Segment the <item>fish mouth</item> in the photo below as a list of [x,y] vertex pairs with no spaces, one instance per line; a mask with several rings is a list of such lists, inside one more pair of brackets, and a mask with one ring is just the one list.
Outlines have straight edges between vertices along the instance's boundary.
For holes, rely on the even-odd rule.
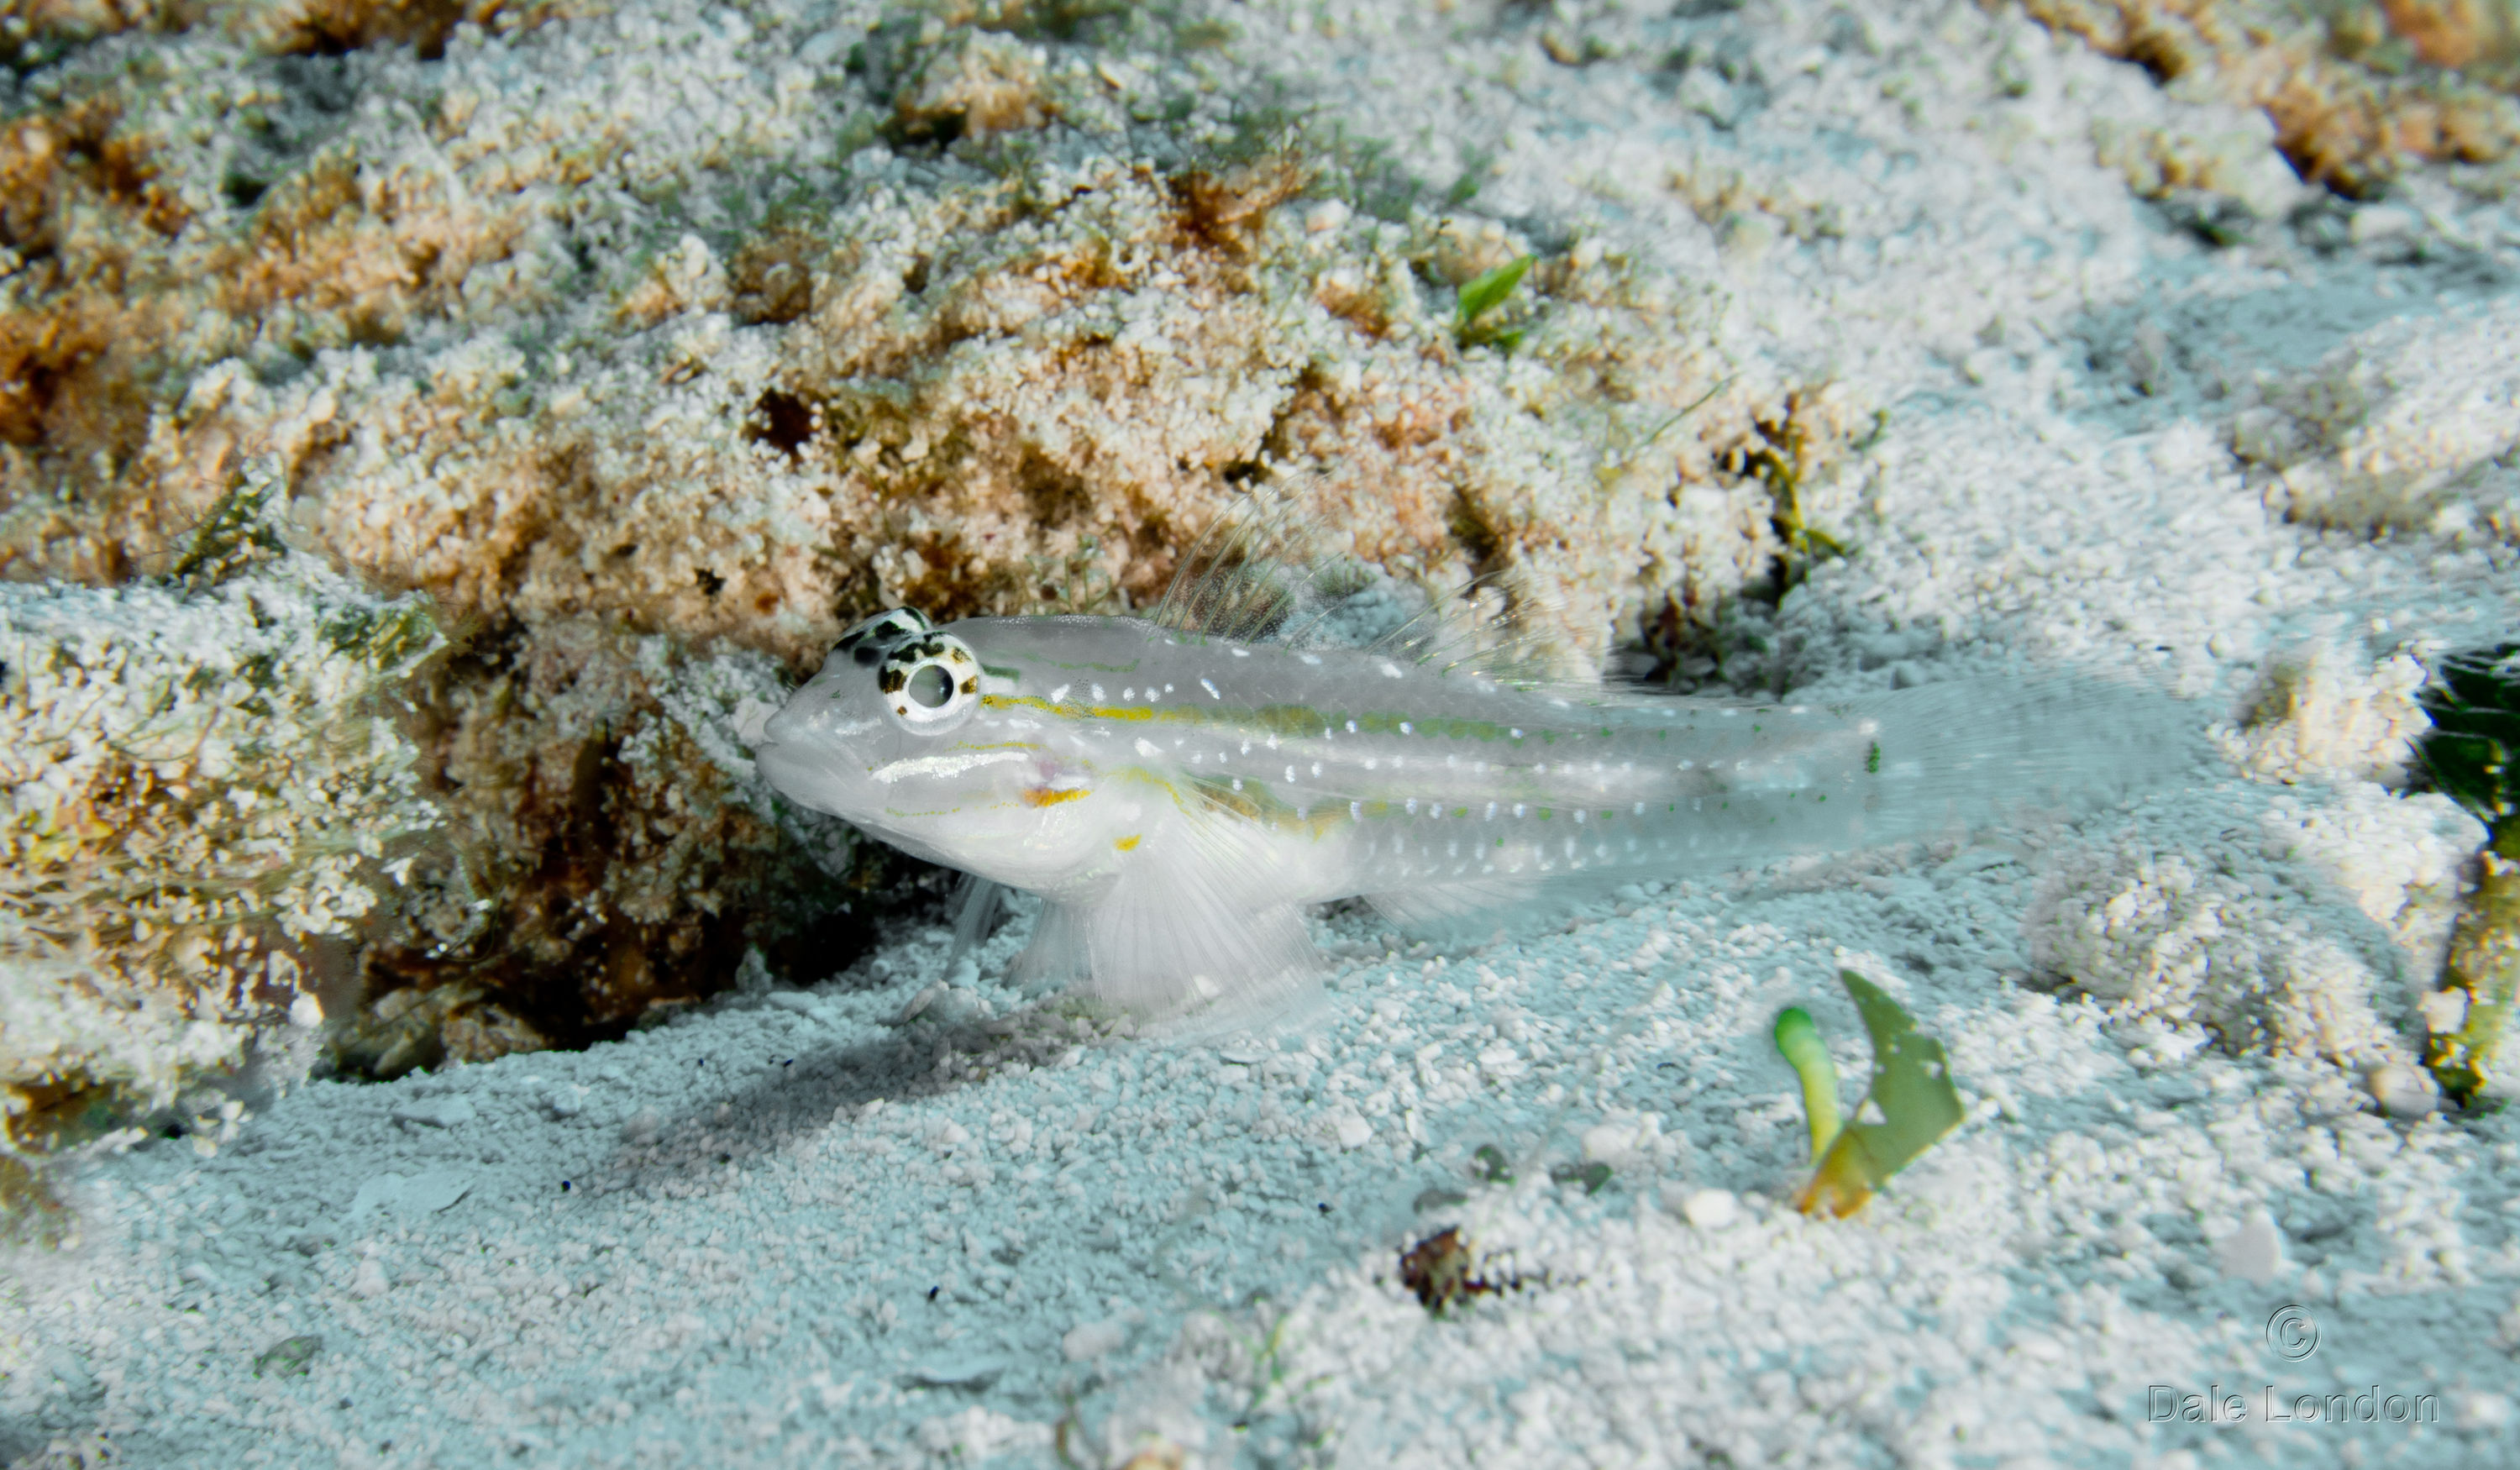
[[765,738],[751,750],[757,776],[778,791],[805,805],[834,815],[846,816],[849,804],[838,799],[848,786],[863,779],[863,772],[854,772],[836,760],[829,749],[817,749],[813,743]]

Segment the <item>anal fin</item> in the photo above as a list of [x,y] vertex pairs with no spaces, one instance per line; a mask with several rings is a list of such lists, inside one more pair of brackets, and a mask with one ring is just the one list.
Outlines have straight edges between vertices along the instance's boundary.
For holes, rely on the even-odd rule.
[[1406,930],[1439,929],[1448,932],[1470,925],[1480,919],[1509,913],[1531,902],[1536,890],[1527,880],[1499,878],[1385,891],[1364,896],[1385,919]]

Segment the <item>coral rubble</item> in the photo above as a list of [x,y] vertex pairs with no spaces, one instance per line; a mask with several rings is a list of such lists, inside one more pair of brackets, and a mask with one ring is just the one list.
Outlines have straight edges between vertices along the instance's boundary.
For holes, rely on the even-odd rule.
[[11,1140],[33,1146],[79,1139],[135,1111],[218,1112],[229,1099],[200,1095],[193,1085],[236,1072],[341,1001],[338,945],[393,899],[440,814],[422,793],[417,750],[382,700],[439,643],[423,602],[368,595],[313,557],[291,553],[200,572],[193,586],[162,580],[106,589],[0,584],[0,1102]]
[[[2508,163],[2520,139],[2520,13],[2495,0],[2399,0],[2316,6],[2281,0],[2023,0],[2022,10],[2060,34],[2073,36],[2108,56],[2137,63],[2180,96],[2258,109],[2272,124],[2274,142],[2302,179],[2354,199],[2378,198],[2409,163],[2468,165],[2506,188]],[[2190,182],[2182,174],[2214,167],[2218,151],[2171,144],[2150,151],[2162,159],[2164,188]]]

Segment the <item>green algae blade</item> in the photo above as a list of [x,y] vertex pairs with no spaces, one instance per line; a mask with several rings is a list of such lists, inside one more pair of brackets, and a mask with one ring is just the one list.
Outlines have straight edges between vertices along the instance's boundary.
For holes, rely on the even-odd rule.
[[1868,1098],[1822,1151],[1813,1177],[1796,1198],[1796,1208],[1807,1214],[1851,1215],[1864,1206],[1871,1192],[1949,1133],[1965,1114],[1950,1076],[1948,1057],[1940,1042],[1917,1031],[1912,1018],[1881,989],[1850,970],[1839,975],[1865,1021],[1875,1058]]
[[2433,725],[2417,748],[2434,785],[2489,826],[2479,882],[2462,903],[2439,987],[2424,1008],[2430,1030],[2423,1058],[2446,1094],[2465,1105],[2498,1082],[2497,1055],[2515,1001],[2520,1001],[2520,644],[2446,657],[2419,697]]
[[1840,1131],[1842,1122],[1837,1073],[1833,1061],[1820,1038],[1816,1022],[1805,1009],[1795,1005],[1780,1012],[1774,1027],[1774,1038],[1778,1050],[1797,1074],[1801,1084],[1814,1162],[1820,1161]]

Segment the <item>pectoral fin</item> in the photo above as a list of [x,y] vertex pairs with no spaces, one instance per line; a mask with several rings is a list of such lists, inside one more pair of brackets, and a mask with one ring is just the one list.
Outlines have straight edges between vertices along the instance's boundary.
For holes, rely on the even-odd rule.
[[1148,850],[1094,902],[1047,903],[1016,975],[1029,985],[1064,985],[1072,993],[1151,1021],[1178,1036],[1202,1036],[1271,1024],[1297,1024],[1320,1003],[1320,962],[1298,904],[1248,901],[1252,888],[1219,864],[1228,855],[1188,850],[1196,844],[1167,843],[1161,851]]

